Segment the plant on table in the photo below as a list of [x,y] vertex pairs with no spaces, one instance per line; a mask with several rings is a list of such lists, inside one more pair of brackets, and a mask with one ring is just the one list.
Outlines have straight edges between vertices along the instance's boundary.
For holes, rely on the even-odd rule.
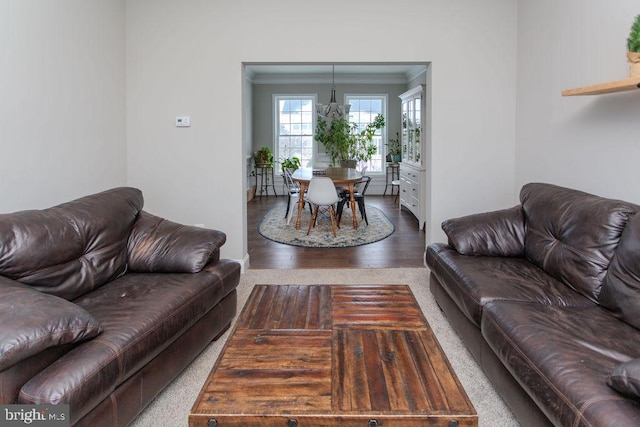
[[378,114],[375,119],[366,126],[363,130],[359,131],[357,124],[351,123],[344,117],[335,118],[328,121],[322,117],[317,120],[315,140],[322,142],[333,166],[345,161],[368,162],[377,151],[377,147],[372,141],[376,131],[384,127],[385,123],[384,115]]
[[281,160],[280,162],[281,166],[281,171],[284,173],[286,169],[293,171],[298,170],[301,166],[301,161],[299,157],[294,156],[292,157],[286,158]]

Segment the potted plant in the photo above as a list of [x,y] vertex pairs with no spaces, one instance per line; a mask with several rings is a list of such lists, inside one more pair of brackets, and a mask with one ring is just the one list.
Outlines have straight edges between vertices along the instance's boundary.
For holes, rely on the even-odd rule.
[[271,149],[267,146],[263,146],[260,150],[254,152],[254,160],[256,167],[269,166],[273,164],[273,154]]
[[292,157],[286,158],[280,161],[282,174],[283,173],[284,173],[286,169],[289,169],[291,173],[292,172],[300,168],[301,166],[301,162],[299,158],[295,156]]
[[315,139],[323,144],[328,155],[329,155],[332,165],[340,164],[341,161],[348,160],[350,139],[351,126],[347,119],[343,117],[339,117],[328,120],[324,118],[318,118],[315,133]]
[[640,77],[640,15],[637,15],[631,28],[629,36],[627,39],[627,48],[628,50],[627,55],[628,61],[630,64],[630,77]]
[[339,164],[344,167],[355,167],[356,162],[365,162],[370,161],[372,157],[377,151],[376,145],[372,143],[375,132],[385,126],[385,118],[379,113],[375,119],[359,132],[357,124],[353,123],[349,123],[347,119],[343,117],[333,119],[329,122],[323,118],[319,118],[316,127],[315,139],[323,144],[327,153],[330,157],[332,166]]
[[401,144],[399,134],[400,133],[396,132],[396,139],[390,139],[386,145],[387,146],[388,160],[393,163],[399,163],[401,160]]

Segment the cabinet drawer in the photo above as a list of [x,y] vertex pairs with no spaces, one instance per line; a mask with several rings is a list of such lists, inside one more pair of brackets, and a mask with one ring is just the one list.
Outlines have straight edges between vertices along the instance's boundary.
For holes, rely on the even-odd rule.
[[420,178],[418,173],[408,170],[401,170],[400,175],[400,179],[402,180],[403,179],[408,182],[412,182],[413,183],[418,184]]
[[404,192],[404,196],[409,197],[413,197],[419,200],[419,192],[420,186],[418,182],[408,179],[402,176],[400,180],[400,184],[401,196]]
[[405,207],[418,219],[421,229],[424,222],[424,209],[421,194],[421,185],[423,172],[416,170],[410,167],[401,168],[400,173],[400,205]]
[[400,182],[400,203],[406,207],[417,217],[419,216],[420,207],[419,198],[419,183],[406,179],[406,177],[401,177]]

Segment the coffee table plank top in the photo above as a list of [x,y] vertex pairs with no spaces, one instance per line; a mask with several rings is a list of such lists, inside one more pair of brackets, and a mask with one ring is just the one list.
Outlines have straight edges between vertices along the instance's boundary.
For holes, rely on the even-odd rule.
[[192,409],[189,418],[189,426],[315,426],[368,426],[374,419],[378,426],[420,427],[441,425],[446,427],[453,419],[461,426],[477,426],[477,414],[460,384],[408,286],[400,285],[358,286],[328,285],[256,285],[253,290],[223,350]]

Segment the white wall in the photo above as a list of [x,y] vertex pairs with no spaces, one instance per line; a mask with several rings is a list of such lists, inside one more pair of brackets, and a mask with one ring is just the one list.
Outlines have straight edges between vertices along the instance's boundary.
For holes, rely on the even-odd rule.
[[22,1],[0,0],[0,212],[47,207],[81,196],[126,183],[124,15],[125,11],[124,0],[38,0]]
[[561,97],[562,90],[621,79],[629,77],[626,59],[626,39],[635,16],[640,13],[640,3],[636,0],[617,0],[614,7],[608,0],[592,0],[586,3],[582,0],[547,0],[520,1],[518,17],[518,91],[516,189],[526,182],[549,182],[605,196],[640,203],[640,169],[637,164],[640,157],[640,91],[598,96],[574,97]]
[[[241,2],[194,0],[132,0],[127,3],[127,138],[129,150],[129,183],[144,189],[147,209],[178,221],[203,224],[226,231],[228,239],[221,256],[242,260],[246,253],[244,170],[242,110],[242,62],[432,62],[433,101],[431,151],[433,170],[432,210],[427,231],[427,241],[444,239],[439,223],[447,217],[507,205],[514,201],[514,166],[517,4],[511,0],[410,1],[334,0],[319,2],[245,0]],[[171,124],[176,114],[191,114],[192,128],[178,130]],[[378,25],[381,31],[371,31],[371,25]]]
[[[222,255],[241,260],[246,254],[245,156],[252,130],[240,121],[251,95],[243,96],[242,62],[431,62],[428,81],[432,82],[432,124],[430,154],[432,190],[427,241],[444,239],[438,224],[447,217],[514,205],[520,185],[534,180],[551,182],[640,203],[638,158],[640,154],[638,93],[562,98],[560,90],[627,77],[624,42],[634,16],[640,12],[636,0],[618,0],[615,7],[605,0],[519,0],[459,1],[433,0],[299,2],[294,0],[261,1],[153,0],[0,0],[0,172],[0,212],[44,207],[116,185],[137,185],[144,190],[147,210],[187,223],[200,223],[226,231],[229,238]],[[176,129],[172,122],[177,114],[192,115],[192,128]],[[372,23],[385,29],[377,34],[368,30]]]

